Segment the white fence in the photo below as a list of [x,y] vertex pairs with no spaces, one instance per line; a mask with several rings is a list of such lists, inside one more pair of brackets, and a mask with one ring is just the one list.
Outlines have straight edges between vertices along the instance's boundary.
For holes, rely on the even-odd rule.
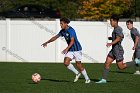
[[[44,48],[40,45],[58,33],[60,29],[59,20],[59,19],[54,20],[56,21],[46,21],[26,20],[13,20],[7,19],[5,20],[0,20],[0,61],[6,61],[13,62],[11,61],[18,62],[53,62],[62,63],[63,61],[64,55],[60,52],[67,46],[64,39],[62,38],[59,39],[54,42],[49,44],[47,48]],[[76,30],[78,38],[83,48],[83,59],[82,61],[86,63],[90,63],[97,62],[95,63],[104,62],[107,54],[110,49],[106,47],[106,42],[110,42],[106,38],[111,35],[111,31],[113,30],[109,24],[108,22],[99,22],[79,21],[71,21],[70,25]],[[125,22],[120,22],[119,25],[123,28],[125,37],[122,43],[125,51],[124,57],[126,61],[130,61],[132,57],[133,51],[132,52],[133,43],[130,37],[129,31],[126,27]],[[134,26],[140,30],[140,22],[136,22],[135,21]]]

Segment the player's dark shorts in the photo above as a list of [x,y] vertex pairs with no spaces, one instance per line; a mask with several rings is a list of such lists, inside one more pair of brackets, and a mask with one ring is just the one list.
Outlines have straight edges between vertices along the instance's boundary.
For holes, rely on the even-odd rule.
[[137,48],[134,53],[134,58],[139,58],[140,60],[140,48]]
[[117,46],[113,48],[112,48],[110,52],[109,51],[108,56],[114,59],[115,60],[116,58],[116,62],[119,62],[123,60],[124,59],[123,54],[124,56],[124,51],[122,47],[123,46]]

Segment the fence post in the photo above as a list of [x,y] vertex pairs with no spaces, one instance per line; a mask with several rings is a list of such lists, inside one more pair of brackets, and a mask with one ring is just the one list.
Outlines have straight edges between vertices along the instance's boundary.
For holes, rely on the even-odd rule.
[[139,22],[140,21],[140,17],[136,17],[136,22]]
[[[59,38],[55,43],[55,60],[56,62],[60,62],[60,58],[61,50],[60,52],[61,46],[60,44],[61,42]],[[59,33],[60,29],[60,19],[56,19],[56,27],[55,32],[58,33]]]
[[[6,40],[7,38],[6,43],[6,49],[10,49],[10,42],[11,30],[11,21],[8,17],[6,20]],[[8,61],[9,57],[9,56],[6,52],[6,61]]]

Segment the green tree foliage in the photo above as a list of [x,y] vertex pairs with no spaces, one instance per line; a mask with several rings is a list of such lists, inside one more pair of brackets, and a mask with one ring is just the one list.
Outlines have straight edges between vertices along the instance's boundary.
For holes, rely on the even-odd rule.
[[104,20],[102,19],[107,18],[112,14],[117,14],[122,16],[123,17],[129,17],[136,12],[137,13],[139,13],[139,3],[136,2],[137,6],[136,8],[137,10],[135,12],[135,8],[132,2],[137,1],[135,0],[0,0],[0,11],[5,11],[15,7],[19,5],[28,4],[36,4],[46,6],[44,7],[49,7],[53,9],[60,10],[62,16],[70,18],[70,19],[83,18],[87,20]]
[[12,4],[10,0],[0,0],[0,11],[5,11],[13,7],[14,6],[13,3]]
[[82,6],[79,7],[79,12],[78,12],[81,16],[83,18],[89,20],[93,19],[98,20],[104,20],[102,19],[107,18],[112,14],[122,15],[122,14],[130,9],[132,5],[131,0],[86,0],[82,2]]
[[43,5],[43,6],[51,8],[55,10],[60,10],[62,16],[69,17],[67,18],[73,19],[78,17],[77,11],[79,6],[79,0],[75,1],[76,0],[1,0],[0,5],[0,11],[3,11],[10,10],[10,9],[20,5],[27,4],[34,4]]

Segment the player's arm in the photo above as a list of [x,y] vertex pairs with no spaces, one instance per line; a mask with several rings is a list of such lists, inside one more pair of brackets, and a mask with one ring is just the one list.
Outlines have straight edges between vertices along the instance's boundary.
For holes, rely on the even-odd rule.
[[71,48],[74,43],[74,37],[72,37],[70,43],[67,48],[62,51],[62,53],[65,53],[63,54],[67,53],[67,51]]
[[109,47],[119,42],[122,38],[121,36],[117,36],[115,40],[113,42],[109,43],[108,42],[106,46]]
[[134,51],[138,43],[139,39],[139,37],[137,35],[135,38],[135,41],[133,49]]
[[52,42],[56,40],[58,37],[59,39],[59,35],[56,35],[49,40],[41,45],[42,46],[45,48],[46,46],[47,48],[47,44]]

